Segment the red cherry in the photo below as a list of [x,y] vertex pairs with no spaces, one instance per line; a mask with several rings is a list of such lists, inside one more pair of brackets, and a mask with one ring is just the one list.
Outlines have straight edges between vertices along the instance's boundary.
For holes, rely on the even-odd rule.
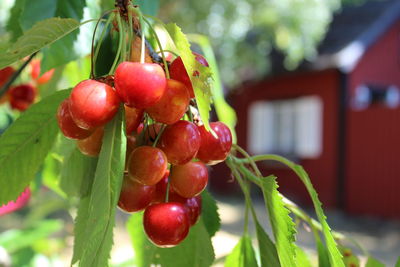
[[57,119],[60,130],[61,130],[65,137],[73,139],[84,139],[88,137],[92,134],[92,130],[83,129],[76,125],[71,116],[69,108],[69,97],[62,102],[61,103],[58,109],[57,114]]
[[[193,98],[195,97],[193,87],[191,83],[190,79],[185,68],[182,60],[181,57],[177,57],[171,64],[169,69],[171,78],[179,81],[183,83],[184,83],[188,90],[190,97]],[[201,55],[197,53],[193,52],[197,61],[204,66],[209,67],[208,63],[205,58]],[[193,76],[197,75],[193,72]]]
[[114,79],[116,89],[122,100],[129,106],[143,109],[153,105],[163,96],[166,86],[166,80],[164,71],[158,64],[130,62],[122,62],[116,69]]
[[35,79],[38,84],[44,84],[48,82],[52,77],[54,72],[54,69],[52,69],[46,72],[41,76],[39,77],[41,69],[41,61],[38,59],[35,59],[30,62],[31,67],[31,76],[34,81]]
[[160,139],[158,146],[163,150],[171,164],[178,165],[184,164],[188,162],[195,157],[198,150],[200,146],[200,135],[198,129],[196,125],[188,121],[181,120],[174,124],[166,127]]
[[10,104],[13,109],[18,109],[16,110],[24,111],[33,103],[37,93],[37,89],[31,85],[29,84],[24,84],[16,86],[10,89],[8,93],[9,95]]
[[73,119],[79,127],[87,129],[102,126],[113,118],[118,110],[120,101],[118,95],[113,89],[113,88],[106,84],[95,80],[84,80],[73,88],[70,98],[70,111]]
[[160,181],[164,175],[167,168],[167,158],[165,154],[159,149],[154,147],[148,146],[140,146],[134,150],[129,157],[128,162],[128,171],[130,178],[142,184],[147,185],[154,185]]
[[4,85],[10,78],[14,73],[15,71],[13,67],[9,66],[2,69],[0,69],[0,87]]
[[229,153],[232,145],[232,137],[231,132],[228,126],[221,122],[211,122],[209,127],[213,130],[217,137],[214,137],[212,133],[207,131],[204,126],[204,125],[199,127],[199,131],[201,135],[201,144],[199,150],[197,154],[197,158],[203,162],[209,165],[214,165],[225,160]]
[[127,105],[124,105],[125,111],[126,129],[126,133],[129,134],[133,133],[132,132],[137,130],[138,127],[142,120],[144,111],[142,109],[138,109],[126,106]]
[[171,247],[175,246],[184,240],[188,234],[190,226],[189,218],[185,210],[185,206],[183,204],[176,202],[165,203],[153,204],[145,209],[143,220],[144,230],[151,241],[156,245],[160,247]]
[[189,104],[190,98],[187,89],[184,84],[178,81],[169,79],[167,81],[166,91],[158,102],[154,105],[146,109],[146,111],[152,118],[158,122],[166,124],[172,124],[180,120],[185,113]]
[[135,181],[131,180],[126,174],[124,177],[120,195],[118,205],[123,211],[130,212],[136,212],[144,209],[150,204],[154,197],[155,191],[156,186],[149,186],[140,184]]
[[[154,197],[152,201],[152,203],[161,203],[165,202],[167,186],[168,182],[168,177],[170,173],[169,169],[168,171],[167,169],[162,179],[155,185],[156,187]],[[171,194],[174,193],[172,187],[170,187],[169,190],[169,197],[171,197]]]
[[204,163],[200,162],[190,162],[182,165],[173,166],[170,177],[171,185],[175,191],[181,196],[185,198],[190,198],[195,196],[199,194],[203,191],[207,184],[208,180],[208,173],[207,168]]
[[186,200],[184,204],[186,207],[188,211],[187,210],[190,220],[190,224],[193,225],[197,222],[200,216],[202,207],[202,200],[201,195],[199,195],[192,198],[186,199]]
[[104,133],[104,129],[105,128],[101,127],[94,130],[94,131],[88,138],[80,140],[77,141],[77,146],[81,153],[87,156],[97,157],[101,151],[102,141]]

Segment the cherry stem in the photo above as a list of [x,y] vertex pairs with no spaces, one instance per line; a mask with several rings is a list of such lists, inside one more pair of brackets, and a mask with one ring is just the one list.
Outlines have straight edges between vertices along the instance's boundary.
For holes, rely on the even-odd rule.
[[[95,68],[97,59],[100,49],[102,43],[104,39],[104,37],[111,22],[114,17],[113,15],[110,15],[105,24],[104,28],[103,28],[98,41],[94,55],[93,56],[93,51],[92,49],[91,64],[91,77],[92,79],[96,77],[96,75]],[[105,13],[103,16],[106,15]],[[92,41],[94,39],[93,37]],[[96,26],[97,28],[97,25]],[[93,36],[94,38],[94,35]],[[93,46],[92,47],[93,49]]]
[[141,11],[139,9],[139,18],[141,30],[141,50],[140,59],[140,63],[145,63],[145,33],[144,35],[145,29],[145,25],[143,15]]
[[164,50],[163,50],[161,42],[159,38],[151,24],[146,18],[143,18],[143,19],[148,25],[152,33],[156,40],[158,46],[159,46],[161,53],[163,62],[165,69],[167,79],[170,79],[170,77],[168,65],[165,57]]
[[129,44],[128,53],[130,58],[131,56],[132,51],[132,47],[133,35],[134,35],[133,30],[133,26],[132,19],[133,19],[132,15],[133,9],[131,5],[131,3],[128,7],[128,17],[129,32],[129,37],[128,46]]
[[17,71],[13,73],[13,74],[8,80],[0,89],[0,97],[2,96],[8,91],[12,84],[18,77],[29,63],[36,55],[39,52],[35,52],[21,65]]
[[155,140],[156,141],[154,141],[152,146],[155,147],[156,147],[157,144],[162,134],[166,127],[166,125],[163,125],[160,130]]
[[[170,179],[168,176],[167,180],[168,179],[166,190],[165,202],[167,203],[169,202],[169,198],[170,184]],[[171,173],[172,171],[172,167],[171,165],[170,172]]]
[[109,72],[109,75],[112,75],[114,72],[121,53],[122,45],[124,37],[124,28],[121,19],[120,15],[117,15],[117,21],[119,32],[119,40],[117,52],[113,63],[111,68]]

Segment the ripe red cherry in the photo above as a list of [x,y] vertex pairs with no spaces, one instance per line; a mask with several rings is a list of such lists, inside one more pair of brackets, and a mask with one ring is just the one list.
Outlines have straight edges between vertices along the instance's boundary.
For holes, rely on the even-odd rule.
[[185,203],[183,204],[186,206],[190,221],[190,224],[193,225],[197,222],[200,216],[202,207],[202,200],[201,195],[199,195],[192,198],[186,199]]
[[13,67],[9,66],[2,69],[0,69],[0,87],[4,85],[10,78],[14,73],[15,71]]
[[92,130],[83,129],[76,125],[71,116],[69,109],[69,97],[62,102],[61,103],[58,109],[57,114],[57,119],[60,130],[61,130],[65,137],[73,139],[84,139],[88,137],[92,134]]
[[103,136],[104,134],[104,129],[105,128],[101,127],[94,130],[94,131],[88,138],[80,140],[77,141],[77,146],[81,153],[87,156],[97,157],[99,154],[101,149]]
[[[170,74],[171,78],[179,81],[183,83],[184,83],[188,90],[190,97],[193,98],[195,97],[193,87],[189,77],[185,68],[182,60],[181,57],[178,57],[171,63],[170,68]],[[205,58],[201,55],[197,53],[193,52],[197,61],[204,66],[209,67],[208,63]],[[196,74],[194,73],[191,75],[195,76]]]
[[137,130],[138,127],[142,120],[144,111],[142,109],[138,109],[126,106],[127,105],[124,105],[125,109],[126,130],[127,135],[128,134],[132,134],[132,132]]
[[178,165],[184,164],[188,162],[195,157],[198,150],[200,146],[200,135],[198,129],[196,125],[188,121],[181,120],[174,124],[166,127],[160,139],[158,146],[163,150],[171,164]]
[[87,129],[98,127],[103,125],[112,119],[118,110],[120,101],[116,92],[108,85],[104,83],[89,79],[81,82],[73,88],[70,98],[70,111],[73,119],[79,127]]
[[30,64],[31,66],[31,76],[34,81],[35,79],[38,84],[44,84],[48,82],[52,77],[54,72],[54,69],[52,69],[44,73],[43,75],[39,77],[41,69],[41,61],[37,59],[33,60],[32,60]]
[[195,196],[199,194],[203,191],[207,184],[208,180],[208,173],[207,168],[204,163],[200,162],[189,162],[183,165],[177,165],[172,167],[170,177],[171,185],[175,191],[181,196],[185,198],[190,198]]
[[147,185],[155,185],[161,180],[164,175],[167,168],[167,158],[165,154],[159,149],[154,147],[148,146],[140,146],[134,150],[129,157],[128,162],[128,171],[130,178],[142,184]]
[[116,69],[114,79],[116,90],[123,101],[129,106],[130,106],[142,109],[152,106],[161,98],[164,93],[166,86],[166,80],[164,71],[158,64],[130,62],[122,62]]
[[197,154],[197,158],[203,162],[209,165],[214,165],[225,160],[229,153],[232,145],[232,137],[231,132],[228,126],[221,122],[211,122],[209,127],[213,130],[217,137],[214,137],[212,133],[207,131],[204,126],[204,125],[199,127],[199,131],[201,135],[201,144],[199,150]]
[[33,103],[37,93],[37,89],[31,85],[29,84],[23,84],[18,86],[17,86],[10,89],[8,93],[9,95],[10,104],[13,109],[18,109],[16,110],[24,111]]
[[123,211],[130,212],[134,212],[142,210],[146,208],[150,204],[154,197],[155,191],[156,186],[149,186],[140,184],[135,181],[131,180],[126,174],[124,177],[120,195],[118,205]]
[[166,124],[172,124],[180,120],[186,111],[190,100],[189,95],[187,89],[184,84],[178,81],[169,79],[168,78],[165,92],[159,101],[154,105],[146,109],[146,111],[152,118],[158,122]]
[[144,230],[151,241],[156,245],[160,247],[172,247],[177,245],[185,239],[189,231],[190,225],[189,218],[185,210],[185,206],[183,204],[176,202],[153,204],[145,209],[143,220]]

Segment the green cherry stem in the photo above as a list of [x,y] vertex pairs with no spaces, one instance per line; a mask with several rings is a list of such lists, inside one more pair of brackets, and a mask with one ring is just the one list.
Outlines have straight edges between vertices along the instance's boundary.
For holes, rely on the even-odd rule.
[[103,41],[108,28],[111,22],[114,18],[115,17],[114,14],[111,14],[108,19],[107,19],[104,27],[103,28],[98,41],[97,44],[94,54],[92,58],[92,65],[91,69],[92,73],[91,74],[92,78],[96,77],[96,75],[95,68],[97,59],[100,49],[101,45]]
[[166,125],[163,125],[160,130],[152,146],[155,147],[156,147],[157,144],[162,134],[166,127]]
[[143,17],[143,19],[147,24],[153,35],[156,40],[157,44],[159,47],[161,52],[163,63],[165,67],[165,70],[167,79],[170,79],[169,69],[168,66],[162,45],[160,40],[154,29],[151,24],[147,19]]
[[133,31],[133,26],[132,21],[133,17],[132,16],[133,8],[131,4],[128,7],[128,25],[129,29],[128,33],[129,37],[128,45],[129,43],[128,52],[130,58],[132,51],[132,43],[134,34]]
[[140,63],[145,63],[145,25],[143,16],[142,12],[138,9],[139,16],[139,20],[141,29],[141,50],[140,59]]
[[123,23],[122,23],[120,15],[117,15],[117,21],[119,32],[119,40],[117,52],[115,56],[115,58],[111,68],[109,72],[109,75],[112,75],[114,72],[117,64],[119,60],[120,54],[121,56],[121,51],[123,44],[122,44],[124,41],[124,30]]

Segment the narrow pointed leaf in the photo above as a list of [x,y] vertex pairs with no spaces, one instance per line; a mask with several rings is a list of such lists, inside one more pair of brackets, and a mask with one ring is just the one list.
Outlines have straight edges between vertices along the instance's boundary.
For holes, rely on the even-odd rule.
[[[75,243],[75,246],[82,246],[82,250],[78,250],[78,256],[74,256],[74,262],[79,259],[81,266],[101,267],[108,266],[108,260],[113,241],[113,229],[115,222],[115,212],[118,200],[122,182],[125,161],[126,141],[123,124],[123,110],[122,107],[113,120],[106,125],[102,146],[97,165],[94,179],[90,194],[90,199],[86,214],[87,220],[83,232],[79,232],[79,243]],[[80,242],[84,242],[83,246]]]
[[55,115],[58,107],[59,103],[69,95],[70,90],[63,90],[52,95],[35,104],[25,112],[1,135],[0,140],[0,205],[4,204],[11,200],[15,200],[35,176],[46,156],[52,147],[59,131]]
[[241,237],[241,238],[237,245],[235,246],[233,250],[227,257],[225,263],[224,267],[256,267],[258,266],[255,255],[254,249],[252,245],[251,239],[249,236],[245,235]]
[[33,53],[63,37],[69,33],[75,30],[80,26],[79,22],[73,19],[50,18],[37,23],[30,29],[20,36],[14,45],[7,51],[0,53],[0,69],[5,67]]

